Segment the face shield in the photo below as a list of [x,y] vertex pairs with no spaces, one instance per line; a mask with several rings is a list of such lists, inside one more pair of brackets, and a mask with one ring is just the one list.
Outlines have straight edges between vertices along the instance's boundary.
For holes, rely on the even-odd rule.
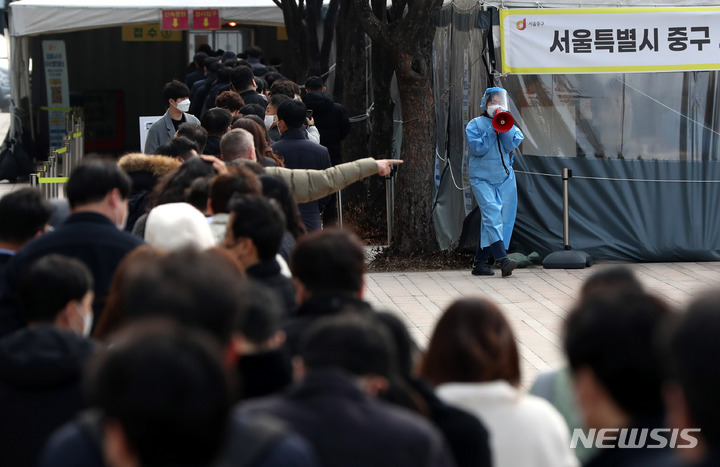
[[509,110],[508,99],[507,93],[504,89],[498,88],[489,88],[483,97],[482,106],[490,117],[494,116],[496,111],[500,109],[507,111]]

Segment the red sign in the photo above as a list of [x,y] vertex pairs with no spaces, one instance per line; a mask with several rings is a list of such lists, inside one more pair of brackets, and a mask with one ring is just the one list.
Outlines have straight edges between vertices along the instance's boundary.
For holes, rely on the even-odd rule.
[[189,18],[187,10],[162,10],[162,15],[161,30],[184,30],[189,28]]
[[220,24],[219,11],[216,9],[212,9],[208,10],[194,10],[193,19],[193,29],[220,29]]

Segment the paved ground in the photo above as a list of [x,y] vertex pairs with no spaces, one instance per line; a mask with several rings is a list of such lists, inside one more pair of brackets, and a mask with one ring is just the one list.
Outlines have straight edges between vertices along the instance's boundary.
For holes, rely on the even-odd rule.
[[[511,277],[503,279],[499,275],[482,278],[470,275],[470,271],[448,271],[393,273],[372,273],[368,275],[366,297],[376,308],[394,312],[404,319],[413,336],[421,346],[426,346],[434,326],[444,309],[456,299],[463,296],[486,296],[496,301],[506,313],[519,341],[522,361],[522,384],[528,388],[538,371],[564,364],[560,343],[565,316],[572,306],[584,279],[594,272],[609,265],[597,264],[590,268],[579,270],[548,270],[535,266],[525,269],[516,269]],[[629,264],[647,288],[663,297],[672,305],[681,309],[699,292],[720,285],[720,262],[705,263],[663,263]]]

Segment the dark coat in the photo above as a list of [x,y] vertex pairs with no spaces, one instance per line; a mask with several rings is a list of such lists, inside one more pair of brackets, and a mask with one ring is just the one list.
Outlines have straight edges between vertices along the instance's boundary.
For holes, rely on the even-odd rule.
[[205,71],[203,67],[197,69],[187,74],[186,73],[185,81],[186,87],[187,85],[190,90],[196,82],[205,78]]
[[257,104],[262,106],[266,109],[268,102],[263,96],[259,94],[254,90],[249,90],[239,93],[243,100],[246,105],[253,104]]
[[215,156],[220,157],[221,153],[220,146],[221,138],[216,136],[208,136],[206,144],[202,154],[207,155],[211,155]]
[[293,281],[281,273],[280,266],[276,258],[269,260],[263,261],[246,269],[246,272],[249,277],[265,285],[275,292],[284,307],[284,316],[288,316],[296,310],[295,293],[295,287]]
[[73,418],[87,406],[81,385],[83,367],[96,346],[92,341],[81,336],[48,325],[27,329],[22,329],[0,340],[0,438],[2,464],[13,467],[34,466],[38,455],[51,433],[59,427]]
[[228,81],[223,83],[217,84],[212,88],[211,88],[206,97],[203,106],[201,115],[205,113],[208,110],[215,107],[215,101],[218,95],[225,91],[231,90],[231,85]]
[[59,254],[79,259],[87,265],[93,274],[95,298],[93,303],[94,323],[98,322],[108,294],[113,275],[119,263],[131,250],[143,244],[142,240],[117,228],[113,222],[102,214],[91,212],[74,213],[59,227],[54,231],[43,235],[24,246],[13,258],[7,266],[5,280],[0,293],[0,338],[25,325],[21,318],[15,295],[16,285],[21,271],[38,258],[50,254]]
[[457,467],[488,467],[492,465],[488,431],[477,417],[465,411],[447,404],[440,400],[436,395],[430,385],[423,381],[415,380],[410,383],[412,388],[420,395],[429,408],[429,420],[441,431],[453,454]]
[[0,289],[4,283],[5,271],[8,264],[14,255],[4,252],[0,252]]
[[[303,128],[289,129],[283,133],[280,140],[271,144],[273,151],[284,158],[285,167],[291,169],[305,169],[324,170],[331,166],[328,150],[324,147],[307,139],[306,132]],[[298,205],[304,223],[308,231],[319,230],[321,226],[321,214],[327,201],[327,197],[322,199]]]
[[243,355],[239,358],[237,369],[241,390],[240,399],[248,399],[272,395],[280,392],[292,383],[292,367],[290,357],[283,348],[265,352]]
[[333,102],[331,96],[326,93],[318,92],[310,92],[302,98],[308,109],[313,111],[313,118],[316,126],[320,134],[320,144],[324,146],[328,149],[332,164],[336,165],[342,162],[341,151],[341,141],[347,137],[350,131],[351,127],[346,109],[340,104]]
[[240,404],[239,415],[268,414],[287,422],[293,430],[310,442],[324,467],[347,467],[450,466],[454,464],[440,433],[423,418],[407,410],[369,398],[358,386],[353,377],[339,370],[324,369],[311,371],[302,382],[292,387],[282,395],[248,401]]
[[[212,467],[319,467],[317,459],[310,445],[280,422],[270,418],[251,417],[241,420],[231,418],[229,430],[229,441],[219,461]],[[102,419],[95,413],[89,410],[76,420],[63,426],[52,435],[39,457],[38,467],[105,467],[102,451]]]
[[296,312],[291,316],[283,321],[282,328],[286,335],[285,347],[292,356],[297,355],[299,350],[300,341],[307,330],[320,318],[336,314],[347,308],[351,308],[365,313],[369,313],[373,311],[370,305],[366,302],[349,294],[335,294],[333,295],[323,295],[311,297],[299,306]]

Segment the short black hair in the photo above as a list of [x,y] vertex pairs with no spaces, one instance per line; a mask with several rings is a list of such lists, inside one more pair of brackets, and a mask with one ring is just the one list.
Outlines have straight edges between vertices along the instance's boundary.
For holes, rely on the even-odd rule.
[[228,264],[218,261],[208,254],[189,249],[174,252],[160,259],[133,278],[123,288],[124,305],[123,314],[130,319],[164,316],[189,326],[201,329],[211,334],[222,343],[228,342],[231,334],[231,328],[241,299],[235,286],[240,279],[236,271]]
[[612,293],[623,290],[642,292],[643,287],[633,270],[625,266],[612,266],[600,270],[594,273],[584,281],[580,294],[581,299],[591,298],[590,297]]
[[235,324],[234,329],[239,332],[250,342],[256,345],[262,344],[275,335],[280,328],[280,322],[284,312],[284,307],[276,292],[263,284],[251,278],[239,285],[243,299]]
[[285,102],[292,100],[293,99],[288,97],[282,94],[276,94],[278,95],[274,95],[270,96],[269,101],[269,105],[272,105],[276,110]]
[[178,128],[176,135],[178,137],[183,136],[188,138],[196,143],[198,154],[202,154],[206,144],[208,135],[207,130],[197,123],[191,122],[183,122]]
[[[292,274],[309,290],[314,294],[329,293],[357,293],[362,289],[363,277],[365,270],[365,253],[362,245],[354,234],[340,230],[321,230],[306,235],[299,240],[292,255]],[[317,260],[322,257],[322,261]]]
[[245,90],[251,86],[253,82],[254,76],[252,69],[249,67],[241,65],[233,69],[231,73],[230,80],[233,86],[236,91],[241,92]]
[[564,347],[572,372],[584,368],[589,368],[621,409],[634,419],[662,414],[664,405],[661,394],[661,384],[663,380],[663,366],[658,343],[659,334],[672,316],[671,310],[666,303],[657,297],[642,292],[621,290],[617,292],[592,297],[577,304],[567,317],[565,330]]
[[206,129],[209,135],[221,136],[225,133],[232,122],[232,113],[226,109],[214,107],[208,110],[201,117],[201,126]]
[[276,71],[270,71],[263,76],[269,88],[275,81],[279,80],[286,79],[281,73],[275,70]]
[[669,343],[668,371],[670,378],[678,383],[682,387],[690,418],[694,426],[700,428],[703,437],[712,451],[720,450],[720,400],[717,396],[720,392],[720,341],[720,293],[716,290],[703,293],[689,304],[687,311],[675,324]]
[[208,72],[209,73],[216,72],[218,67],[222,65],[221,62],[220,58],[216,56],[207,56],[209,57],[205,59],[204,64],[204,68],[206,68]]
[[305,87],[306,91],[311,92],[321,92],[324,85],[322,78],[317,76],[310,76],[305,82]]
[[208,465],[219,455],[226,440],[229,417],[233,395],[230,380],[222,365],[222,351],[212,340],[197,331],[185,329],[168,322],[146,322],[133,325],[118,334],[109,347],[91,360],[86,383],[90,402],[100,410],[104,420],[118,422],[127,438],[130,449],[136,454],[141,465],[170,466],[185,466]]
[[265,119],[265,109],[262,105],[256,104],[247,104],[239,109],[240,114],[245,115],[255,115],[260,117],[261,119]]
[[254,70],[255,75],[256,91],[257,93],[262,94],[268,89],[267,83],[261,75],[259,75],[262,71],[267,70],[264,66]]
[[232,167],[226,174],[221,174],[214,178],[211,183],[209,189],[209,195],[211,202],[211,206],[214,213],[228,213],[230,200],[234,194],[253,194],[260,195],[262,192],[262,186],[257,174],[246,168],[236,168]]
[[259,195],[240,195],[232,198],[229,205],[230,212],[235,214],[233,222],[227,226],[232,232],[234,238],[247,237],[251,239],[258,251],[258,255],[261,260],[271,260],[278,252],[286,227],[285,217],[276,201],[267,199]]
[[269,89],[271,95],[276,95],[281,94],[293,99],[298,95],[300,90],[298,84],[290,80],[284,79],[280,80],[275,80]]
[[36,188],[25,187],[11,192],[0,198],[0,241],[8,242],[22,245],[32,239],[38,232],[42,231],[52,215],[53,208],[50,202],[44,199],[40,191]]
[[[263,133],[263,138],[266,131],[264,121],[264,115],[262,118],[257,115],[253,114],[248,114],[240,118],[248,119],[251,120],[259,125],[261,130]],[[254,104],[252,105],[256,105],[258,104]]]
[[282,103],[277,109],[277,114],[278,120],[282,120],[288,128],[293,129],[302,127],[306,121],[306,115],[307,109],[304,103],[299,100],[291,99]]
[[57,254],[51,254],[38,259],[20,273],[17,286],[17,295],[22,317],[26,323],[41,322],[53,322],[61,310],[72,300],[81,301],[86,294],[93,290],[93,277],[88,267],[80,260]]
[[208,54],[202,51],[198,51],[193,57],[193,61],[200,67],[203,67],[205,60],[208,56]]
[[190,94],[189,88],[182,82],[176,79],[172,81],[165,84],[163,90],[163,97],[166,103],[169,98],[175,100],[182,97],[188,98]]
[[[196,155],[199,155],[198,147],[196,143],[190,139],[184,136],[177,136],[168,142],[160,146],[155,152],[156,155],[162,155],[172,157],[180,157],[184,161]],[[193,154],[192,151],[194,151],[198,154]]]
[[259,58],[262,54],[262,48],[258,46],[254,45],[247,48],[246,51],[247,56],[253,58]]
[[213,55],[215,53],[214,52],[210,45],[206,43],[202,43],[197,47],[196,51],[205,53],[209,56]]
[[100,201],[114,189],[118,189],[122,199],[127,199],[131,189],[131,178],[113,161],[93,157],[88,159],[73,170],[66,185],[66,193],[71,209]]
[[354,313],[341,313],[319,319],[302,337],[299,354],[309,370],[328,368],[342,369],[356,376],[376,375],[390,377],[393,370],[394,350],[389,332],[375,317]]

